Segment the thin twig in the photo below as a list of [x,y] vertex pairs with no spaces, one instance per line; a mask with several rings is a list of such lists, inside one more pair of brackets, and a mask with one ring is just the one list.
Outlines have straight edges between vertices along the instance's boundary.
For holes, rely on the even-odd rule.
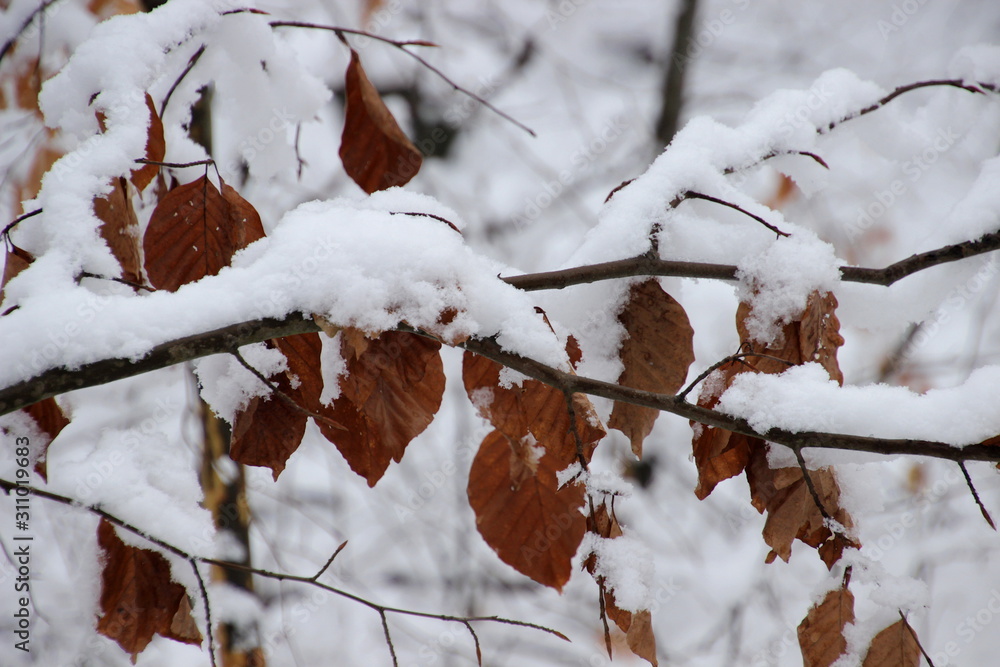
[[921,653],[930,667],[935,667],[934,662],[922,645],[917,634],[909,623],[902,610],[898,610],[905,627],[911,634]]
[[605,589],[603,577],[596,577],[597,582],[599,589],[599,611],[603,626],[604,636],[606,649],[608,653],[609,660],[613,659],[610,629],[607,617],[606,601],[605,596]]
[[344,431],[348,430],[343,425],[330,418],[315,412],[299,404],[296,400],[289,396],[259,371],[249,364],[238,351],[230,352],[238,361],[245,368],[253,374],[271,390],[271,392],[284,402],[295,411],[305,415],[323,423],[337,430]]
[[971,493],[983,516],[991,528],[996,532],[997,528],[993,520],[988,511],[985,507],[974,485],[965,463],[964,461],[960,460],[957,463],[961,469]]
[[700,199],[712,202],[732,209],[740,212],[755,220],[773,232],[780,236],[788,237],[790,234],[782,231],[775,226],[769,223],[761,217],[750,212],[736,204],[724,200],[719,198],[694,191],[686,191],[682,196],[683,199]]
[[565,641],[570,641],[563,633],[539,624],[496,616],[458,616],[432,613],[382,605],[335,587],[317,581],[310,577],[266,570],[239,563],[191,554],[170,543],[149,534],[97,506],[85,504],[75,499],[50,492],[31,485],[18,484],[0,477],[0,490],[9,493],[17,489],[23,489],[35,496],[88,511],[127,531],[139,536],[162,549],[188,561],[193,559],[201,563],[244,572],[279,581],[290,581],[311,585],[370,608],[380,613],[402,615],[457,623],[490,622],[537,630],[550,634]]
[[293,27],[324,30],[334,32],[343,40],[343,35],[348,34],[366,37],[388,44],[397,48],[413,58],[426,68],[438,76],[455,90],[471,98],[526,132],[533,137],[537,136],[533,130],[508,114],[502,111],[480,96],[464,88],[453,81],[439,69],[418,54],[408,50],[405,46],[417,46],[434,47],[438,45],[422,40],[394,40],[365,31],[304,22],[290,21],[274,21],[269,24],[272,28],[283,27]]
[[193,68],[205,51],[206,46],[202,44],[189,60],[188,64],[171,86],[164,99],[161,105],[159,115],[162,118],[168,103],[176,89],[182,81]]
[[0,49],[0,63],[16,42],[36,18],[41,15],[53,4],[59,0],[45,0],[29,15],[14,34]]
[[77,275],[77,279],[88,278],[100,280],[106,280],[116,282],[133,288],[134,289],[140,289],[149,292],[154,292],[158,289],[121,278],[108,276],[103,276],[87,272],[83,272]]
[[431,218],[444,223],[461,235],[461,230],[453,223],[447,219],[441,216],[429,213],[421,212],[410,212],[388,211],[389,215],[418,216]]
[[573,402],[572,394],[568,392],[564,392],[564,398],[566,402],[568,414],[570,421],[570,429],[575,442],[577,458],[581,464],[582,470],[589,470],[587,458],[577,424],[575,408]]
[[835,121],[830,122],[825,128],[818,128],[818,133],[825,134],[838,125],[853,119],[867,114],[879,109],[904,93],[923,88],[941,86],[958,88],[976,94],[985,94],[985,91],[997,92],[997,87],[992,84],[977,82],[970,84],[961,79],[941,79],[922,81],[900,86],[873,104],[860,110],[851,113]]
[[482,654],[479,639],[473,627],[469,622],[465,622],[464,624],[474,640],[474,644],[476,652],[477,662],[480,667],[482,667]]
[[215,652],[213,628],[209,601],[206,586],[197,564],[197,559],[193,558],[187,559],[195,573],[205,610],[208,645],[212,667],[217,667]]
[[27,219],[42,213],[44,209],[38,208],[22,215],[16,218],[0,231],[0,236],[7,238],[9,233],[17,224]]
[[184,168],[198,166],[215,166],[216,164],[214,160],[210,158],[184,163],[179,163],[156,161],[143,158],[138,158],[133,161],[142,164],[156,165],[157,166],[171,168]]
[[390,634],[385,611],[380,609],[378,613],[379,613],[384,634],[390,653],[392,660],[393,667],[398,667],[398,661],[392,640]]
[[801,451],[801,447],[794,447],[792,448],[808,489],[817,508],[831,529],[834,521],[825,508],[822,502],[806,465]]
[[311,578],[312,582],[318,580],[321,575],[330,567],[334,560],[345,547],[349,543],[346,540],[340,544],[322,568]]

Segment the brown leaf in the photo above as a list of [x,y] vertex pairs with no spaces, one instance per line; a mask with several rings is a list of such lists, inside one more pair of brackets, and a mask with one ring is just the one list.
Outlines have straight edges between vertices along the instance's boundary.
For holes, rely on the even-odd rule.
[[346,98],[345,121],[339,153],[346,172],[364,191],[370,194],[376,191],[406,184],[418,171],[422,163],[422,156],[420,152],[402,131],[384,103],[378,92],[368,79],[361,64],[358,54],[352,49],[345,82]]
[[259,217],[254,209],[238,193],[223,182],[221,192],[204,176],[196,180],[170,190],[157,205],[151,217],[143,242],[147,273],[152,284],[158,289],[175,290],[183,285],[217,273],[230,262],[236,251],[263,237],[264,233]]
[[237,414],[233,424],[230,458],[245,465],[270,467],[275,481],[284,469],[288,459],[299,448],[309,417],[306,410],[314,412],[319,408],[319,398],[323,387],[320,366],[321,341],[318,334],[302,334],[279,339],[274,343],[285,356],[290,369],[269,380],[285,397],[273,393],[252,399],[246,408]]
[[93,199],[94,213],[102,222],[99,232],[122,268],[121,276],[124,280],[137,284],[142,284],[141,259],[139,244],[139,224],[132,204],[129,183],[125,178],[113,179],[113,188],[110,194]]
[[[147,132],[147,140],[144,158],[151,161],[158,162],[163,161],[165,154],[165,145],[164,130],[162,122],[155,110],[154,104],[150,95],[147,92],[145,98],[150,117],[150,122]],[[159,174],[159,165],[146,164],[141,167],[133,170],[130,179],[133,185],[141,192]]]
[[626,639],[629,647],[635,655],[646,660],[655,667],[657,666],[655,637],[652,628],[651,613],[648,609],[631,613],[632,619],[626,634]]
[[[752,449],[763,445],[761,440],[721,429],[692,423],[692,427],[695,431],[693,442],[693,452],[699,478],[695,492],[697,497],[702,500],[708,496],[719,482],[742,473],[749,461]],[[741,365],[737,362],[730,362],[720,367],[716,372],[718,376],[705,383],[697,403],[701,407],[711,409],[715,408],[722,393],[729,386],[733,377],[741,371]]]
[[[0,305],[3,305],[4,295],[4,288],[8,282],[26,268],[35,260],[31,254],[8,241],[8,250],[7,248],[3,274],[0,283]],[[1,315],[6,315],[13,309],[7,309]]]
[[822,602],[812,607],[798,627],[797,634],[803,658],[803,667],[828,667],[846,651],[846,640],[843,633],[846,625],[854,622],[854,596],[846,587],[828,592]]
[[347,374],[340,379],[340,395],[331,407],[319,406],[318,411],[342,427],[338,428],[321,420],[318,425],[326,438],[335,444],[352,469],[368,481],[371,487],[382,477],[391,461],[400,461],[408,444],[430,424],[441,403],[445,382],[439,343],[420,335],[397,332],[387,332],[372,340],[344,330],[348,335],[341,335],[341,353],[347,367]]
[[[556,473],[564,467],[553,456],[535,450],[536,464],[535,475],[525,475],[523,465],[515,471],[511,461],[524,458],[526,447],[532,447],[530,440],[514,440],[495,429],[484,440],[473,462],[468,483],[468,498],[476,516],[477,528],[484,539],[505,563],[539,583],[560,590],[570,578],[573,558],[586,531],[586,519],[580,511],[584,504],[585,488],[573,482],[558,490]],[[520,447],[520,455],[513,454]]]
[[48,441],[43,444],[40,454],[33,469],[47,482],[47,452],[51,443],[70,421],[52,396],[28,407],[23,410],[33,419],[38,426],[48,437]]
[[[763,531],[764,540],[773,550],[770,560],[775,554],[787,562],[790,558],[792,541],[796,538],[820,551],[820,555],[829,568],[841,557],[844,548],[851,546],[859,549],[860,543],[841,537],[837,539],[828,527],[809,490],[800,468],[771,469],[768,465],[764,447],[757,447],[751,454],[751,460],[746,470],[753,504],[760,511],[768,514]],[[852,518],[839,504],[839,489],[832,467],[808,471],[825,511],[849,531],[853,528]]]
[[[535,380],[524,380],[520,386],[501,387],[499,380],[501,366],[495,362],[467,351],[463,359],[463,378],[467,393],[481,415],[490,421],[494,427],[517,443],[529,434],[565,468],[578,459],[577,446],[565,396],[559,390]],[[573,394],[572,401],[576,416],[575,425],[582,444],[584,457],[588,462],[596,445],[606,434],[588,397],[582,394]]]
[[[618,318],[628,333],[618,354],[625,368],[618,379],[618,384],[636,389],[673,395],[682,388],[690,365],[694,361],[693,332],[686,314],[681,305],[660,287],[658,280],[654,278],[632,286],[624,308]],[[629,437],[633,453],[641,459],[643,442],[651,431],[659,414],[658,410],[615,401],[608,426],[624,433]]]
[[[190,616],[190,603],[187,607],[187,619],[183,615],[182,602],[186,597],[185,588],[171,579],[170,565],[162,555],[156,552],[126,545],[117,535],[113,526],[102,518],[98,528],[98,545],[106,553],[101,578],[100,604],[102,615],[98,622],[98,632],[116,641],[134,659],[148,644],[155,633],[186,643],[200,645],[202,638]],[[183,632],[172,629],[175,623]]]
[[875,636],[863,661],[862,667],[916,667],[920,664],[921,652],[917,638],[912,629],[903,619],[885,628]]

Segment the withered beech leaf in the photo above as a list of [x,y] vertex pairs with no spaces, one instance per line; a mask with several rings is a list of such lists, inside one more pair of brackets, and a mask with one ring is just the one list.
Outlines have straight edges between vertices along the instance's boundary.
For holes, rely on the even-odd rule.
[[[773,550],[769,560],[778,555],[786,562],[790,559],[792,542],[797,539],[819,550],[820,556],[830,569],[841,556],[845,547],[861,547],[855,540],[834,534],[827,525],[809,490],[800,468],[771,469],[768,465],[765,447],[757,447],[751,454],[751,460],[746,470],[753,504],[759,511],[767,513],[763,534],[764,540]],[[839,505],[840,490],[832,467],[808,471],[820,501],[828,514],[848,531],[853,529],[852,517]]]
[[205,175],[198,179],[170,190],[160,201],[153,212],[143,240],[146,270],[151,283],[157,288],[173,291],[183,285],[217,273],[229,264],[236,251],[263,237],[264,233],[259,217],[253,207],[223,181],[221,193]]
[[361,335],[345,335],[341,332],[341,353],[348,371],[340,380],[340,394],[331,407],[319,406],[319,413],[336,422],[319,421],[318,425],[324,436],[336,446],[353,470],[365,478],[371,487],[382,477],[391,461],[400,462],[407,445],[431,423],[441,403],[445,382],[443,367],[439,352],[441,343],[419,335],[401,332],[386,332],[370,340]]
[[35,422],[41,431],[48,436],[48,440],[43,444],[41,452],[33,468],[47,482],[47,451],[52,442],[70,421],[53,397],[49,397],[26,408],[24,410]]
[[[481,415],[490,421],[493,426],[514,441],[519,441],[529,434],[565,468],[578,459],[577,445],[566,399],[562,392],[539,381],[527,379],[519,386],[501,387],[499,378],[502,367],[495,362],[467,351],[463,358],[463,379],[468,396]],[[575,416],[576,433],[580,437],[584,457],[588,462],[597,444],[606,434],[588,397],[582,394],[573,394],[572,401]]]
[[[767,562],[779,556],[786,562],[790,556],[792,543],[796,538],[816,548],[829,569],[840,558],[845,548],[861,546],[854,538],[830,530],[814,500],[800,468],[770,469],[767,460],[767,445],[761,439],[742,436],[704,425],[693,425],[695,433],[693,444],[696,463],[699,471],[699,484],[696,492],[700,498],[707,496],[718,482],[745,470],[750,487],[752,504],[761,512],[768,514],[764,530],[765,541],[772,549]],[[817,292],[810,295],[803,313],[796,319],[783,325],[779,336],[768,346],[755,345],[754,351],[765,356],[748,356],[740,362],[731,362],[723,366],[705,382],[698,404],[711,409],[736,375],[743,372],[782,373],[791,365],[813,362],[821,363],[832,379],[843,382],[837,359],[837,350],[843,343],[835,310],[838,302],[832,293],[821,294]],[[825,511],[850,533],[853,526],[852,518],[839,504],[840,492],[833,469],[810,470],[810,476]],[[750,305],[742,303],[737,310],[736,322],[741,341],[751,342],[746,322],[752,313]]]
[[[164,130],[162,122],[155,110],[154,104],[150,95],[146,93],[145,99],[147,108],[150,115],[150,122],[147,132],[147,140],[144,158],[154,162],[162,162],[165,155],[165,145]],[[141,192],[158,175],[159,166],[154,164],[146,164],[133,170],[130,179],[133,185]]]
[[846,651],[846,640],[843,633],[846,625],[854,622],[854,596],[848,589],[842,588],[828,592],[822,601],[811,608],[797,629],[798,639],[803,658],[803,667],[829,667]]
[[918,667],[922,655],[917,638],[912,629],[905,621],[901,619],[881,631],[875,636],[863,661],[862,667]]
[[357,53],[352,49],[350,62],[346,72],[345,84],[346,96],[345,121],[339,153],[346,172],[366,193],[370,194],[376,191],[406,184],[418,171],[422,163],[422,154],[406,136],[367,77]]
[[[156,552],[127,545],[118,537],[112,524],[102,519],[98,527],[98,544],[105,554],[101,576],[100,606],[102,614],[97,626],[98,632],[116,641],[133,659],[144,650],[155,633],[186,643],[200,645],[202,638],[190,615],[190,603],[185,618],[181,605],[187,594],[183,586],[172,580],[169,563],[162,555]],[[176,626],[184,631],[179,633],[172,628]]]
[[[483,441],[472,463],[467,490],[470,504],[475,514],[478,531],[503,562],[539,583],[560,590],[570,578],[573,558],[586,531],[586,519],[581,512],[585,499],[585,488],[573,482],[558,489],[556,473],[563,468],[552,456],[542,451],[529,440],[514,440],[495,429]],[[512,467],[512,462],[528,455],[536,457],[534,474],[527,474],[523,460]]]
[[107,195],[93,199],[94,213],[102,222],[99,232],[122,269],[121,277],[131,283],[142,284],[142,264],[139,243],[140,232],[137,217],[132,204],[129,182],[123,178],[115,178],[113,182],[113,190]]
[[[701,501],[710,494],[719,482],[742,473],[748,462],[753,448],[764,446],[761,440],[719,428],[710,427],[692,422],[694,432],[693,445],[693,453],[698,473],[698,483],[694,493]],[[733,376],[742,371],[739,362],[730,362],[720,367],[703,385],[697,404],[701,407],[711,409],[715,408],[722,393],[729,385]]]
[[655,667],[657,666],[655,637],[653,633],[650,610],[642,610],[637,612],[633,612],[631,622],[626,633],[626,640],[629,647],[635,655],[647,661]]
[[[627,332],[618,354],[625,368],[618,379],[618,384],[636,389],[673,395],[682,388],[690,365],[694,361],[693,342],[693,330],[683,307],[660,287],[658,280],[653,278],[632,286],[623,310],[618,318]],[[616,401],[607,425],[622,432],[629,437],[633,453],[641,459],[643,442],[650,433],[659,414],[659,410]]]
[[[31,254],[15,245],[8,242],[2,281],[0,281],[0,305],[3,305],[4,297],[4,289],[9,281],[30,265],[34,258]],[[14,307],[6,308],[0,316],[5,315],[12,311]]]
[[285,356],[288,364],[288,370],[270,378],[270,382],[286,397],[272,393],[252,399],[246,408],[237,414],[233,424],[230,458],[245,465],[270,467],[275,481],[285,467],[288,459],[300,445],[309,416],[305,410],[313,412],[319,408],[319,397],[322,391],[322,377],[320,371],[321,342],[318,334],[313,333],[281,338],[274,343]]

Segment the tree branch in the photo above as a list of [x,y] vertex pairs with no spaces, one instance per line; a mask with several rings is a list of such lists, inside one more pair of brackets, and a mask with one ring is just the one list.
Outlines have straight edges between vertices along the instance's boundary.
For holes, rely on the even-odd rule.
[[468,627],[471,622],[486,621],[539,630],[569,642],[565,635],[555,630],[538,624],[495,616],[458,616],[425,612],[383,605],[318,581],[318,574],[313,576],[295,575],[261,569],[242,564],[189,553],[170,543],[149,534],[97,506],[84,504],[72,498],[47,491],[30,485],[20,484],[0,478],[0,489],[6,493],[25,488],[29,493],[38,497],[85,510],[102,518],[115,526],[139,536],[160,548],[191,563],[197,562],[246,572],[270,579],[298,582],[311,585],[371,608],[379,614],[388,639],[388,631],[385,621],[387,613],[459,623]]

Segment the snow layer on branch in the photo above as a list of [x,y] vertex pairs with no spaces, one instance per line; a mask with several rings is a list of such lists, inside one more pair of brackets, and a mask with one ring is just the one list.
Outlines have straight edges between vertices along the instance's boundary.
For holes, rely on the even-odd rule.
[[[935,440],[960,446],[980,442],[1000,432],[1000,396],[996,391],[1000,378],[1000,365],[975,370],[965,383],[957,387],[931,390],[921,395],[904,388],[885,385],[855,386],[840,387],[819,364],[809,363],[791,368],[779,375],[745,373],[738,375],[720,400],[718,408],[722,413],[745,418],[756,431],[763,432],[775,427],[795,432],[816,430],[873,437]],[[812,460],[817,450],[810,450]]]
[[[269,236],[242,250],[220,274],[180,288],[176,293],[159,292],[137,297],[128,291],[96,295],[84,286],[59,284],[45,295],[21,294],[11,290],[20,307],[0,321],[0,336],[6,341],[0,353],[0,385],[6,386],[53,367],[75,367],[104,358],[141,359],[154,345],[238,323],[265,317],[283,318],[295,312],[324,314],[333,324],[376,332],[395,328],[401,322],[433,329],[447,338],[496,336],[502,347],[557,366],[566,362],[565,351],[534,308],[530,296],[497,279],[507,269],[472,252],[459,234],[442,221],[423,216],[391,215],[384,211],[366,209],[366,201],[309,202],[286,214]],[[413,196],[394,189],[373,198],[376,206],[413,211],[420,203]],[[458,315],[444,327],[437,322],[445,309],[455,309]],[[21,277],[8,286],[16,289]]]
[[593,552],[596,556],[595,577],[604,577],[605,584],[609,590],[613,591],[616,605],[623,610],[634,612],[650,609],[652,604],[655,579],[655,570],[650,550],[646,545],[626,534],[611,539],[598,537],[593,533],[587,533],[581,546],[580,553]]

